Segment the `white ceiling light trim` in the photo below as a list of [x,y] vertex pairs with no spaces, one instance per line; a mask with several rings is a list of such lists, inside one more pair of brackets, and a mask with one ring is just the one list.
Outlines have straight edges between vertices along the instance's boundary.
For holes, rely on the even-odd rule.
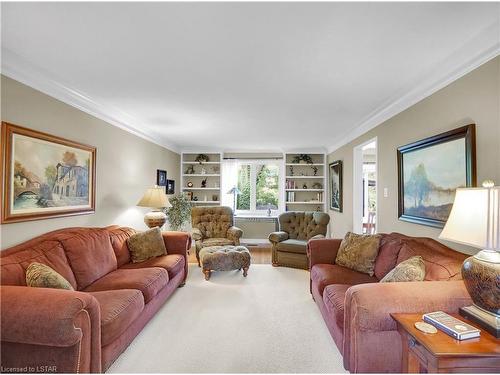
[[2,50],[1,74],[27,85],[108,123],[141,138],[177,153],[181,152],[178,145],[168,141],[161,137],[153,137],[138,129],[137,125],[141,122],[120,109],[105,105],[100,104],[90,96],[83,93],[64,84],[60,80],[44,70],[29,63],[22,57],[8,49],[4,48]]
[[462,48],[451,55],[436,69],[432,72],[427,73],[427,77],[414,86],[409,88],[406,92],[393,98],[383,105],[378,108],[357,125],[344,137],[327,149],[329,153],[333,152],[386,121],[465,75],[490,60],[500,55],[500,23],[496,22],[486,28],[478,35],[467,42]]

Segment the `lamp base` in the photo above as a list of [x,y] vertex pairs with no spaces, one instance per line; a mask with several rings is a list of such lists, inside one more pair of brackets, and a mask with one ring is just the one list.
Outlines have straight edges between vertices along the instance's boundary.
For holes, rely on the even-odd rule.
[[485,310],[475,305],[463,307],[459,309],[460,315],[478,324],[488,332],[497,338],[500,338],[500,315],[495,314],[491,312]]
[[160,211],[152,211],[147,213],[144,217],[144,221],[146,225],[150,228],[159,227],[161,228],[165,223],[167,219],[167,218],[164,212]]
[[460,314],[478,324],[493,335],[498,338],[500,337],[500,285],[498,282],[498,275],[500,275],[500,253],[493,250],[482,250],[474,256],[467,258],[464,262],[462,268],[462,277],[465,285],[475,305],[460,308]]

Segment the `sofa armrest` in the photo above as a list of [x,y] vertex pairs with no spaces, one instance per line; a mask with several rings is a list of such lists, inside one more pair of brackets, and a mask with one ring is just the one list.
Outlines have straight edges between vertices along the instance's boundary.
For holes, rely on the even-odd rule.
[[192,242],[190,234],[186,232],[167,231],[162,233],[163,238],[167,252],[167,254],[178,254],[183,256],[187,258],[187,253],[191,246],[191,242]]
[[203,235],[201,231],[197,228],[192,228],[191,235],[193,240],[194,239],[196,241],[202,240],[203,239]]
[[314,236],[309,239],[310,240],[320,239],[324,239],[325,237],[326,236],[322,234],[318,234]]
[[[55,350],[81,344],[80,357],[70,358],[65,358],[66,363],[60,365],[59,369],[73,367],[81,372],[101,372],[101,342],[100,319],[100,308],[96,299],[88,293],[58,289],[26,287],[22,286],[0,286],[0,296],[2,308],[1,319],[2,335],[1,339],[4,344],[12,343],[36,345],[46,347],[51,347]],[[24,353],[18,357],[25,358],[30,353]],[[80,367],[81,363],[86,364],[85,368]],[[19,360],[13,357],[10,362]],[[21,367],[23,363],[18,363]]]
[[233,226],[229,228],[227,232],[227,238],[233,241],[234,241],[235,244],[239,244],[239,240],[241,237],[243,233],[243,231],[239,228],[235,226]]
[[167,254],[178,254],[183,256],[185,260],[185,265],[184,270],[185,272],[184,281],[186,280],[188,272],[188,251],[191,247],[192,243],[191,235],[187,232],[173,231],[166,231],[162,233],[163,239],[167,250]]
[[281,231],[276,231],[278,232],[273,232],[269,234],[268,238],[270,242],[275,244],[286,240],[289,238],[289,234],[287,232]]
[[345,298],[343,354],[344,352],[344,366],[352,372],[358,367],[357,361],[361,361],[362,351],[378,349],[362,346],[370,340],[361,340],[361,337],[365,337],[371,333],[393,331],[397,331],[396,323],[389,314],[394,313],[424,313],[438,310],[450,313],[457,313],[459,308],[473,303],[462,280],[454,281],[395,282],[385,283],[372,283],[355,285],[348,289]]
[[340,239],[332,239],[320,238],[318,239],[310,239],[307,244],[307,254],[309,261],[309,269],[310,271],[315,264],[334,264],[337,254],[339,248],[342,240]]

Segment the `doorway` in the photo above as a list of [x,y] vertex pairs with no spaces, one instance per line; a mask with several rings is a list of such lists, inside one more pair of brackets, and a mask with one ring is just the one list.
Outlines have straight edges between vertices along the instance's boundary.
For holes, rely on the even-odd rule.
[[377,138],[374,138],[354,148],[353,177],[353,229],[354,233],[373,234],[377,232],[377,144]]

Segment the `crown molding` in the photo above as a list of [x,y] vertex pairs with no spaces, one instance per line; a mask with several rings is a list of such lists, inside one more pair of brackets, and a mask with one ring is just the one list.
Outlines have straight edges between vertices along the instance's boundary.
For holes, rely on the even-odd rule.
[[483,29],[480,33],[466,42],[461,48],[450,55],[436,67],[430,71],[422,78],[405,87],[398,95],[394,96],[369,114],[366,118],[353,127],[351,131],[337,142],[328,148],[328,153],[331,153],[417,103],[448,85],[492,59],[500,55],[500,22],[498,21]]
[[140,124],[141,121],[121,110],[112,106],[101,104],[90,96],[67,85],[50,73],[28,62],[24,58],[8,49],[2,48],[1,74],[20,82],[95,117],[132,134],[176,153],[180,153],[180,147],[176,144],[170,142],[161,137],[153,137],[140,130],[136,124]]

